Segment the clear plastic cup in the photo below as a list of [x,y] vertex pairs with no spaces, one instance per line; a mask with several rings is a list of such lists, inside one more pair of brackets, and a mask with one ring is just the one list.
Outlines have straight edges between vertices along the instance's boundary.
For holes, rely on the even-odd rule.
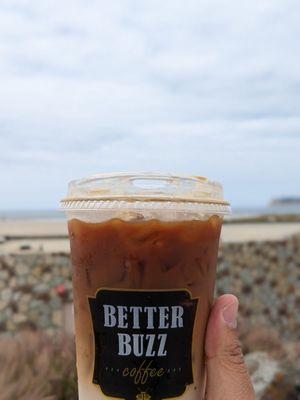
[[96,175],[86,179],[74,181],[69,184],[68,197],[62,200],[62,207],[67,214],[72,258],[78,381],[80,400],[95,400],[107,397],[140,400],[161,399],[165,398],[202,399],[205,390],[204,339],[207,321],[213,298],[218,247],[223,216],[230,212],[229,204],[223,200],[222,186],[205,178],[146,174],[116,174],[112,175]]

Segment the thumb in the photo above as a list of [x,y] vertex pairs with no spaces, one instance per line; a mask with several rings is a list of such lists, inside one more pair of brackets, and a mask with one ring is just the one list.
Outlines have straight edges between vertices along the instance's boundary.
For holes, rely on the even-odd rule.
[[255,400],[255,395],[251,382],[244,360],[236,330],[237,322],[236,322],[238,307],[238,301],[236,297],[232,295],[222,295],[215,303],[212,309],[208,323],[207,329],[205,346],[207,366],[207,400]]

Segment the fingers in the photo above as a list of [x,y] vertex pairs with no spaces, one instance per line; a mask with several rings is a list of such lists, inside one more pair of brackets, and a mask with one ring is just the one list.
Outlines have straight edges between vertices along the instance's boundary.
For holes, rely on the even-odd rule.
[[255,396],[248,372],[244,360],[236,330],[237,322],[238,301],[236,297],[232,295],[222,295],[215,303],[212,309],[209,320],[207,330],[205,347],[207,364],[207,400],[254,400]]

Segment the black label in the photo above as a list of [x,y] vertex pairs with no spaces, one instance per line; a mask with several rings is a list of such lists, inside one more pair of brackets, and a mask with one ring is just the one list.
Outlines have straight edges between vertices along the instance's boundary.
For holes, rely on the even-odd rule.
[[191,354],[192,348],[192,335],[197,303],[197,299],[191,299],[189,292],[184,290],[166,291],[133,291],[100,289],[97,293],[95,298],[89,298],[95,338],[95,358],[93,382],[101,387],[102,392],[107,396],[122,398],[129,400],[141,400],[160,399],[179,396],[183,394],[187,385],[193,383],[192,360]]

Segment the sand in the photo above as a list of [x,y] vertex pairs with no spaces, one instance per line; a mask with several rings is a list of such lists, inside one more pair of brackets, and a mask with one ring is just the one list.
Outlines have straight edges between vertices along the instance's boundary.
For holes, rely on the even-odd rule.
[[[39,251],[48,252],[69,252],[69,243],[67,237],[67,230],[66,221],[62,220],[0,220],[0,254],[20,252],[35,252]],[[223,226],[221,241],[226,242],[271,241],[281,240],[294,234],[300,233],[300,223],[296,222],[294,223],[251,223],[227,224]],[[25,245],[31,248],[24,251],[20,248]],[[11,239],[4,241],[8,237]]]
[[275,241],[284,239],[295,234],[300,234],[300,222],[290,223],[283,223],[251,223],[229,224],[225,224],[222,229],[222,240],[225,242],[236,242],[259,241]]
[[0,236],[6,236],[4,235],[15,236],[20,236],[24,237],[35,236],[67,236],[67,227],[66,220],[50,220],[46,220],[14,219],[11,220],[9,219],[1,220],[0,221]]

